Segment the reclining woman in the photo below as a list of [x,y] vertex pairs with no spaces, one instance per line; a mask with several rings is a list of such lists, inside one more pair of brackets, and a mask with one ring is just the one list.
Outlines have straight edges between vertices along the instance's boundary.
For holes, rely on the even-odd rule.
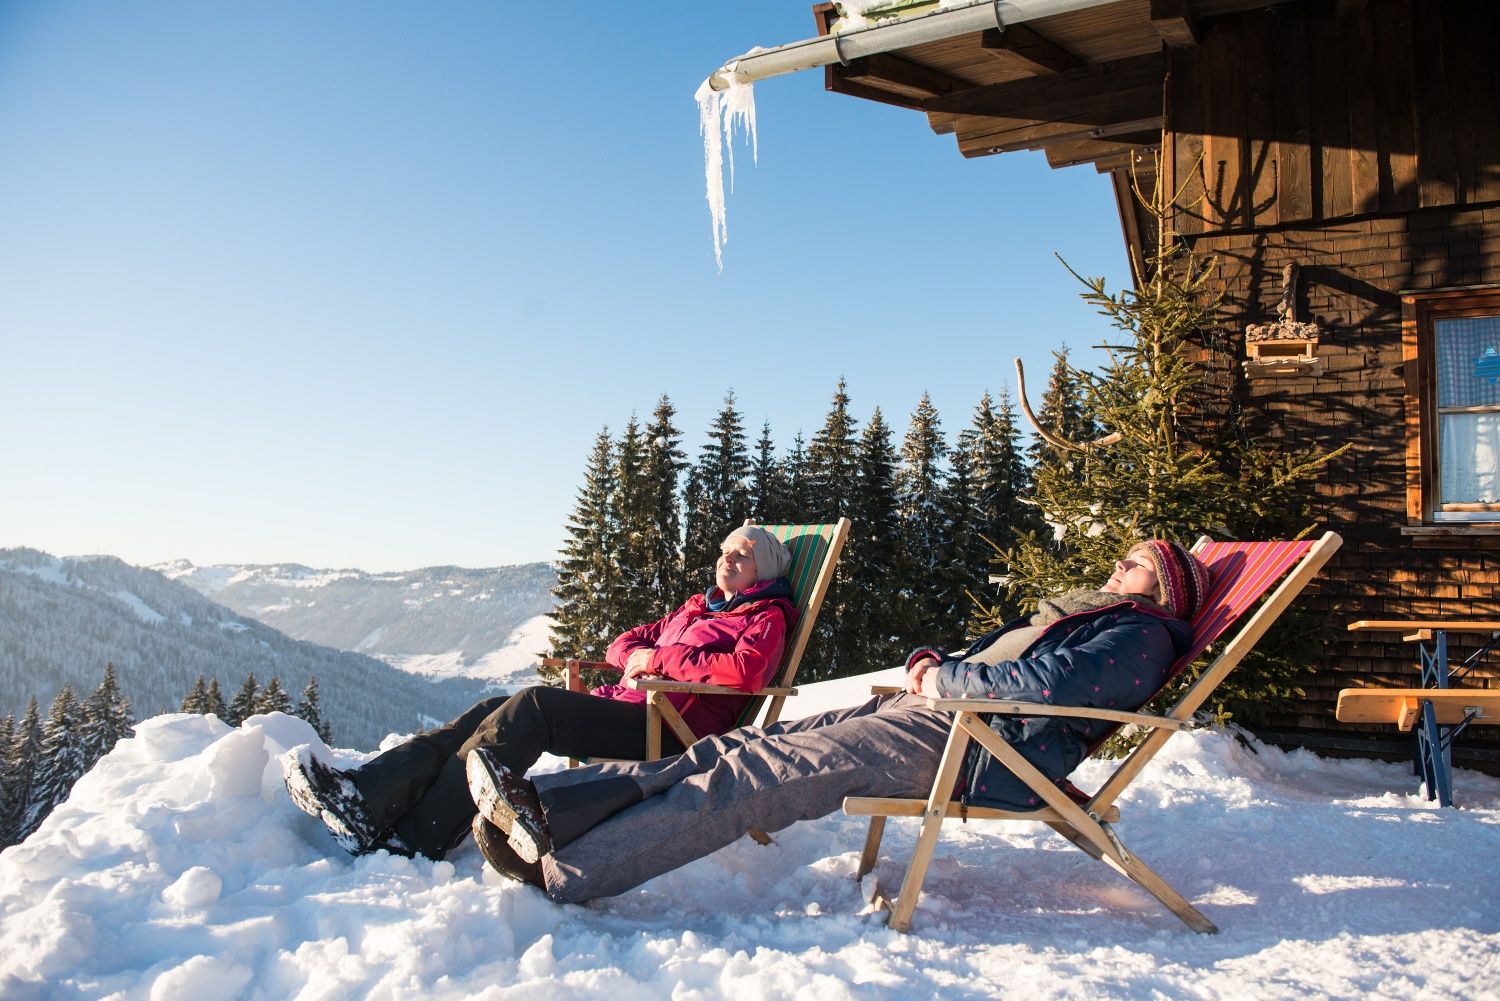
[[[1158,690],[1172,664],[1191,640],[1190,620],[1209,591],[1209,570],[1177,543],[1155,540],[1133,546],[1101,588],[1070,591],[1041,602],[1036,614],[1009,623],[956,654],[921,648],[909,657],[905,693],[874,698],[863,705],[761,728],[745,728],[700,741],[675,758],[645,763],[591,766],[525,780],[483,747],[468,758],[469,786],[479,810],[474,822],[475,839],[489,863],[501,873],[541,888],[557,901],[576,902],[618,894],[734,842],[752,828],[770,831],[833,813],[847,796],[925,798],[928,794],[951,728],[951,715],[925,707],[925,696],[989,698],[1134,711]],[[1060,782],[1074,769],[1103,723],[1083,718],[992,716],[990,726],[1051,780]],[[966,761],[961,796],[966,804],[1024,810],[1040,806],[1030,789],[977,745]]]
[[[282,763],[289,795],[301,810],[322,820],[342,848],[356,855],[380,849],[441,859],[468,835],[476,810],[465,783],[465,758],[472,749],[484,747],[489,759],[515,775],[523,775],[544,752],[563,756],[642,759],[646,754],[646,696],[629,684],[635,678],[657,676],[679,681],[716,683],[752,693],[765,686],[781,662],[785,638],[797,615],[786,574],[792,558],[783,544],[761,526],[738,528],[724,540],[715,569],[715,583],[666,617],[623,633],[608,648],[607,661],[624,672],[620,684],[600,687],[588,694],[543,686],[529,687],[511,696],[482,701],[440,729],[411,738],[354,769],[340,771],[314,757],[308,744],[288,752]],[[668,698],[696,737],[721,734],[733,728],[749,696],[670,694]],[[669,732],[663,734],[663,754],[680,753],[681,744]]]

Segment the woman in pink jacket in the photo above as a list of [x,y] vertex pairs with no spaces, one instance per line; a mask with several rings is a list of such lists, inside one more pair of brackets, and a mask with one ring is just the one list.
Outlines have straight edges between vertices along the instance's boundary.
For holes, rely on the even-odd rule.
[[[323,821],[340,846],[355,855],[382,849],[440,859],[464,841],[476,813],[465,777],[465,758],[474,747],[488,747],[513,775],[524,774],[543,752],[574,757],[642,759],[645,755],[646,694],[633,687],[635,678],[650,677],[724,685],[746,692],[746,696],[669,694],[669,699],[697,738],[733,729],[750,694],[765,686],[781,662],[785,638],[797,615],[786,578],[791,556],[779,540],[757,525],[733,531],[723,542],[715,570],[715,584],[662,619],[621,634],[608,649],[607,662],[622,670],[621,684],[599,687],[589,695],[541,685],[481,702],[444,727],[417,736],[353,769],[339,770],[313,756],[311,744],[289,751],[282,763],[289,795],[301,810]],[[663,754],[679,754],[681,746],[668,731],[662,741]]]

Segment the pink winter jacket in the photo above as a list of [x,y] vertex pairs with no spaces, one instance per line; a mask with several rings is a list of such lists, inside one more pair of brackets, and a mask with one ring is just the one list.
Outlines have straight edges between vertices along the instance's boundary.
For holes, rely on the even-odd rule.
[[[623,670],[630,655],[638,649],[652,649],[652,672],[671,680],[724,685],[752,693],[768,684],[782,657],[787,629],[796,621],[797,611],[789,599],[790,590],[784,578],[758,584],[737,597],[737,604],[721,612],[709,611],[705,594],[694,595],[677,610],[658,621],[629,630],[611,643],[606,656],[608,663]],[[695,735],[721,734],[733,728],[749,698],[736,696],[668,693],[668,699]],[[610,684],[593,690],[595,696],[645,704],[646,692]]]

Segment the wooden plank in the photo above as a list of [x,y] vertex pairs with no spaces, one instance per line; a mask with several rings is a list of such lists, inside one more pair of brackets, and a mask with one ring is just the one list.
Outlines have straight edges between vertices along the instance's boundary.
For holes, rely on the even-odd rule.
[[1275,120],[1271,59],[1277,43],[1273,35],[1274,20],[1266,14],[1247,14],[1240,19],[1244,42],[1243,71],[1244,93],[1244,134],[1247,203],[1244,222],[1250,226],[1269,226],[1278,224],[1279,212],[1277,189],[1277,145],[1274,140]]
[[705,683],[672,681],[667,679],[636,676],[627,687],[650,692],[673,692],[693,694],[713,694],[747,696],[752,695],[774,695],[789,696],[798,694],[797,688],[771,687],[760,689],[753,693],[728,686]]
[[930,127],[939,134],[951,132],[958,118],[975,115],[995,116],[997,130],[1021,127],[1048,119],[1047,109],[1071,101],[1102,95],[1112,91],[1159,83],[1165,71],[1165,60],[1159,52],[1131,59],[1085,67],[1046,77],[1035,77],[975,88],[931,100],[926,106]]
[[1152,714],[1114,710],[1102,708],[1045,704],[1013,700],[928,698],[925,703],[931,708],[949,711],[964,711],[1033,717],[1038,716],[1098,719],[1155,728],[1174,730],[1192,729],[1194,724],[1189,720],[1175,719]]
[[1471,713],[1475,714],[1471,722],[1476,725],[1500,725],[1500,691],[1482,689],[1389,688],[1357,688],[1340,690],[1335,716],[1342,723],[1378,723],[1399,724],[1404,731],[1419,714],[1420,703],[1427,702],[1433,706],[1438,724],[1449,725],[1461,723]]
[[1312,145],[1309,103],[1309,74],[1306,30],[1306,12],[1304,6],[1295,4],[1275,10],[1278,27],[1270,54],[1273,68],[1273,113],[1275,122],[1277,177],[1277,219],[1280,224],[1307,221],[1313,218],[1313,194]]
[[1084,137],[1101,137],[1144,129],[1159,130],[1161,122],[1161,81],[1157,80],[1143,85],[1110,93],[1071,99],[1031,109],[1036,113],[1022,120],[989,116],[967,116],[955,123],[954,132],[961,151],[969,155],[987,148],[1002,152],[1035,147],[1050,139]]
[[[871,797],[845,797],[842,809],[845,814],[853,816],[865,815],[895,817],[916,817],[925,815],[927,801],[906,798]],[[1056,812],[1048,808],[1029,811],[1010,811],[994,808],[970,806],[966,808],[959,802],[950,801],[946,815],[948,819],[1037,821],[1044,822],[1060,819]],[[1118,808],[1113,808],[1102,818],[1108,822],[1118,821],[1119,816]]]
[[1203,70],[1204,58],[1201,48],[1174,52],[1172,58],[1172,78],[1169,83],[1172,95],[1170,109],[1173,144],[1169,151],[1172,167],[1164,179],[1166,197],[1176,201],[1172,210],[1171,230],[1180,235],[1189,235],[1201,232],[1205,195],[1203,159]]
[[891,54],[878,54],[853,60],[843,67],[841,78],[918,100],[922,100],[972,88],[972,83]]
[[1443,16],[1449,4],[1414,3],[1412,13],[1414,80],[1413,104],[1415,108],[1418,158],[1418,206],[1426,208],[1452,205],[1457,201],[1458,188],[1451,102],[1455,97],[1448,88]]
[[1082,61],[1025,24],[1013,24],[1002,29],[994,28],[981,32],[980,46],[986,53],[1012,70],[1038,75],[1050,75],[1085,66]]
[[1375,64],[1374,21],[1366,15],[1343,20],[1344,64],[1348,80],[1350,140],[1349,164],[1352,214],[1378,213],[1380,207],[1380,187],[1378,121],[1382,111],[1377,105],[1378,70]]
[[1428,521],[1432,508],[1436,485],[1425,458],[1434,454],[1434,427],[1422,418],[1432,396],[1430,351],[1423,350],[1423,339],[1429,339],[1424,331],[1422,303],[1410,296],[1402,298],[1402,353],[1404,377],[1405,478],[1408,525],[1421,525]]
[[872,815],[870,822],[865,843],[856,875],[856,880],[860,880],[872,871],[878,859],[879,848],[886,820],[885,816],[879,815]]
[[1483,4],[1458,4],[1452,13],[1459,27],[1460,50],[1449,64],[1449,72],[1460,76],[1467,86],[1467,96],[1454,111],[1462,118],[1468,138],[1461,146],[1468,154],[1461,163],[1466,203],[1475,204],[1500,199],[1500,89],[1500,11],[1495,3]]
[[1043,147],[1050,167],[1059,168],[1093,162],[1105,157],[1111,157],[1132,152],[1148,153],[1156,149],[1159,133],[1149,132],[1097,140],[1075,140],[1048,144]]
[[1371,631],[1404,632],[1414,630],[1440,630],[1457,632],[1495,633],[1500,631],[1500,621],[1488,620],[1358,620],[1347,625],[1347,631]]
[[1375,72],[1374,83],[1379,111],[1377,122],[1379,210],[1388,213],[1405,213],[1417,207],[1417,161],[1412,54],[1411,0],[1382,0],[1374,18]]
[[1344,66],[1342,36],[1343,26],[1326,7],[1310,14],[1309,54],[1311,74],[1311,119],[1316,150],[1312,165],[1315,176],[1315,189],[1322,197],[1314,206],[1315,217],[1324,220],[1349,216],[1353,207],[1349,160],[1348,85]]
[[1153,28],[1161,38],[1164,44],[1171,48],[1184,48],[1194,46],[1198,44],[1192,0],[1150,0],[1149,18]]
[[947,809],[970,739],[970,731],[962,725],[966,718],[973,719],[972,714],[961,714],[950,732],[925,808],[924,817],[913,853],[897,899],[891,910],[888,924],[896,931],[907,932]]
[[1242,136],[1244,132],[1242,75],[1243,47],[1235,23],[1219,23],[1205,33],[1200,48],[1207,57],[1205,155],[1207,194],[1207,221],[1210,228],[1237,228],[1246,224],[1246,174]]
[[836,63],[825,67],[825,90],[872,101],[918,111],[923,110],[922,100],[847,79],[844,75],[844,68]]

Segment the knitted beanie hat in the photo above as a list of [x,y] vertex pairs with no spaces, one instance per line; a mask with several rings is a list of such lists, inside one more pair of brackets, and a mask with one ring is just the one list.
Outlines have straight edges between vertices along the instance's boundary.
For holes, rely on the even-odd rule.
[[750,542],[757,569],[757,579],[761,581],[773,580],[786,574],[791,564],[791,554],[784,544],[762,526],[741,526],[730,533],[728,538],[743,538]]
[[1158,580],[1159,600],[1175,617],[1190,620],[1198,611],[1207,595],[1211,581],[1211,574],[1205,565],[1178,543],[1158,539],[1139,543],[1132,547],[1127,556],[1143,555],[1153,566]]

